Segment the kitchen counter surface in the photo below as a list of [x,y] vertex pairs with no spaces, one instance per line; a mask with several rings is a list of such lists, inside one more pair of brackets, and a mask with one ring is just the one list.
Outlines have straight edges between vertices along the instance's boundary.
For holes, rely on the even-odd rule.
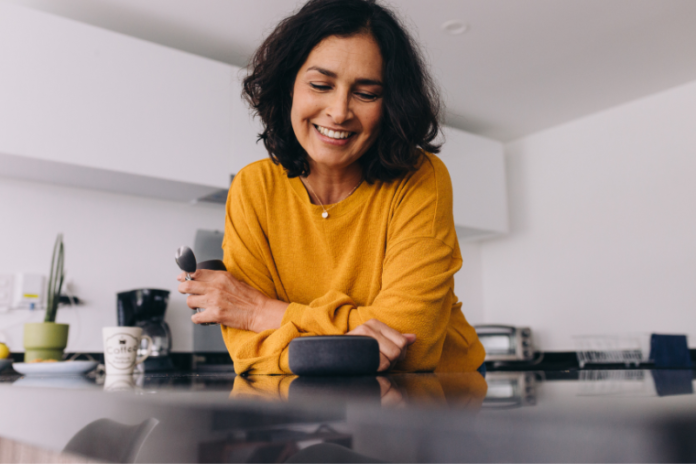
[[412,374],[351,378],[301,378],[293,376],[249,376],[186,373],[138,375],[126,378],[95,377],[49,377],[0,374],[0,437],[53,451],[63,451],[115,461],[124,459],[124,452],[137,462],[282,462],[289,458],[309,461],[316,452],[326,462],[333,451],[325,443],[335,443],[355,453],[349,460],[367,459],[398,462],[693,462],[696,458],[696,398],[693,394],[693,372],[689,370],[578,370],[554,372],[489,372],[485,380],[478,374]]

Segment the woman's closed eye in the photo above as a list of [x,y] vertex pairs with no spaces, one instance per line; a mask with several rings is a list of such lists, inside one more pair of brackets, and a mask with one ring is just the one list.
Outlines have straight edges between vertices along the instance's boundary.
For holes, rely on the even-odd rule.
[[[359,97],[360,99],[368,101],[372,101],[377,100],[381,96],[375,94],[363,92],[355,92],[355,95]],[[324,92],[332,89],[332,86],[313,83],[310,82],[309,85],[315,90]]]
[[360,98],[364,100],[371,101],[377,100],[380,96],[378,95],[360,92],[357,92],[356,95]]
[[323,85],[312,83],[310,83],[310,85],[313,89],[323,91],[330,90],[331,88],[331,87],[327,85]]

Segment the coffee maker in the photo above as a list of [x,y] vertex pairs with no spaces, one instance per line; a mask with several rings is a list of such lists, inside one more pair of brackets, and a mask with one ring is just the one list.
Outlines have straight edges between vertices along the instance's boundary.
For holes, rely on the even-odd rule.
[[[129,291],[117,293],[117,314],[119,326],[141,327],[144,335],[148,335],[152,340],[152,345],[150,355],[139,367],[146,371],[165,371],[175,369],[170,355],[171,345],[171,334],[168,324],[163,320],[168,303],[169,291],[156,289],[138,289]],[[147,342],[143,341],[138,352],[138,356],[145,355],[147,347]]]

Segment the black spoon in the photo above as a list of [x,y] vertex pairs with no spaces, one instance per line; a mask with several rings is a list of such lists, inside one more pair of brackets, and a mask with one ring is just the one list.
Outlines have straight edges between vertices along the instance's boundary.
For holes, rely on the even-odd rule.
[[195,256],[193,252],[188,246],[182,246],[177,249],[175,256],[175,260],[180,269],[187,273],[186,280],[192,280],[189,273],[194,273],[197,268],[197,262]]
[[[188,246],[180,246],[175,253],[175,261],[182,271],[186,272],[186,280],[193,280],[190,275],[197,270],[197,262],[193,252]],[[205,311],[205,308],[197,308],[194,310],[198,313]],[[216,325],[216,323],[202,323],[199,325]]]

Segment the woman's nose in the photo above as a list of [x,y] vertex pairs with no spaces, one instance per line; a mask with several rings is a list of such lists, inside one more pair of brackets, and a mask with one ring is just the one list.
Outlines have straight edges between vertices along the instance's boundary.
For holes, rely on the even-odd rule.
[[337,92],[332,101],[330,106],[327,110],[328,115],[332,118],[333,122],[340,125],[350,118],[350,111],[351,113],[349,95]]

